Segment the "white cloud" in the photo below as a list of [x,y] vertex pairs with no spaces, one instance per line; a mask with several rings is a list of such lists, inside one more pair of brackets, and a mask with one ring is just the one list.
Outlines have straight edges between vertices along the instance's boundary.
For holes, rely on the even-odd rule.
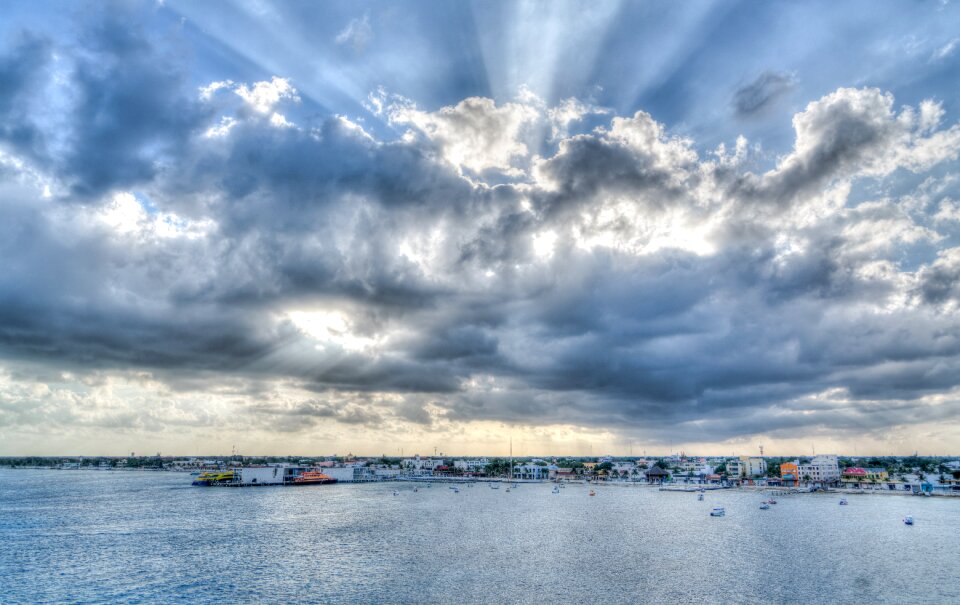
[[526,127],[540,117],[536,109],[530,106],[518,103],[509,103],[499,106],[490,98],[472,97],[463,100],[455,106],[444,107],[435,112],[422,111],[410,106],[394,106],[389,113],[392,123],[410,125],[438,146],[444,158],[452,164],[479,174],[491,168],[509,174],[519,174],[518,165],[527,159],[529,152],[527,145],[523,141]]
[[568,98],[561,102],[558,106],[548,109],[547,114],[551,124],[552,133],[551,140],[558,140],[569,136],[569,130],[571,125],[590,115],[604,115],[612,113],[610,109],[596,106],[592,104],[585,103],[575,98]]
[[355,18],[349,21],[347,25],[337,35],[335,39],[336,44],[341,45],[348,45],[358,52],[363,51],[373,38],[373,31],[369,21],[369,14],[365,13],[362,18]]
[[243,99],[249,107],[261,114],[268,114],[282,100],[300,101],[297,91],[286,78],[273,76],[271,80],[255,82],[252,87],[242,84],[235,88],[235,93]]
[[934,52],[931,57],[931,61],[935,61],[942,60],[952,55],[960,43],[960,39],[954,37]]

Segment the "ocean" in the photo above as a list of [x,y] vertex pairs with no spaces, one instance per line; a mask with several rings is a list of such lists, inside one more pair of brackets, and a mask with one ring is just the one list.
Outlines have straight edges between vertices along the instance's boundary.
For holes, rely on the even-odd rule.
[[[761,494],[732,490],[708,492],[701,503],[692,493],[661,492],[649,487],[598,486],[592,498],[588,486],[572,485],[555,495],[547,484],[523,484],[509,492],[479,484],[455,492],[444,485],[389,483],[247,488],[197,488],[186,473],[28,470],[0,470],[0,603],[140,604],[341,603],[871,603],[960,603],[960,499],[881,495],[848,496],[849,506],[838,506],[839,494],[806,494],[780,497],[771,510],[759,510]],[[709,517],[714,506],[725,506],[726,517]],[[916,525],[903,525],[904,515],[913,515]]]

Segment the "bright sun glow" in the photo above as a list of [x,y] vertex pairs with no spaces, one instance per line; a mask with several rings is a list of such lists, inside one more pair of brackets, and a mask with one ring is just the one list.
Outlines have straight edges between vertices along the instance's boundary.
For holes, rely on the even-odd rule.
[[345,350],[358,352],[368,350],[378,344],[376,339],[354,335],[352,331],[352,323],[347,316],[338,311],[320,310],[322,311],[292,311],[287,313],[288,317],[299,330],[306,335],[320,342],[323,347],[334,346]]

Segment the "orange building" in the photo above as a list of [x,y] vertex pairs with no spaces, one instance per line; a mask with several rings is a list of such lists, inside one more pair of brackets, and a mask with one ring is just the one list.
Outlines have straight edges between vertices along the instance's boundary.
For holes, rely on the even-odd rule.
[[800,481],[798,464],[795,462],[785,462],[780,465],[781,478],[785,486],[794,486],[799,485],[799,479]]

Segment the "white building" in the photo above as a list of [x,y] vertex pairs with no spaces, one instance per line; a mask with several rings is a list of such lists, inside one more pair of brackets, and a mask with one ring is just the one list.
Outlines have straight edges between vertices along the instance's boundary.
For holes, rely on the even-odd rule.
[[548,478],[550,470],[548,466],[541,466],[534,464],[525,464],[521,465],[518,465],[513,468],[513,479],[536,480],[544,480]]
[[438,467],[444,466],[444,459],[422,458],[418,455],[413,458],[403,460],[401,466],[405,474],[420,475],[432,475],[434,470]]
[[840,472],[838,463],[838,459],[836,455],[818,455],[813,458],[809,464],[798,464],[798,473],[801,480],[816,483],[832,483],[840,480]]
[[489,465],[489,460],[485,458],[479,459],[463,459],[454,461],[453,467],[464,472],[477,473],[484,472],[486,467]]
[[765,476],[767,469],[766,460],[762,458],[745,456],[739,458],[728,460],[726,464],[727,472],[728,476],[744,478]]

